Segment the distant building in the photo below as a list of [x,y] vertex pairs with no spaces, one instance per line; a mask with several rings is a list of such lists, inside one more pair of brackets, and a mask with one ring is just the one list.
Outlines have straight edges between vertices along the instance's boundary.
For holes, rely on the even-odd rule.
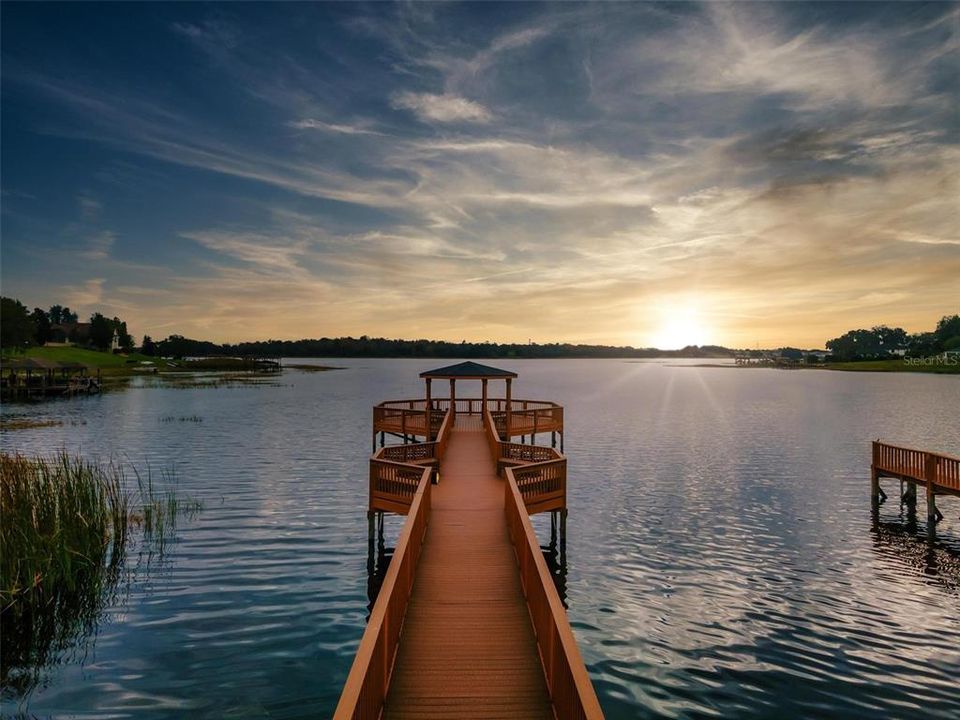
[[50,332],[50,342],[56,343],[71,344],[77,343],[84,344],[89,341],[90,333],[90,323],[81,323],[68,323],[52,324]]

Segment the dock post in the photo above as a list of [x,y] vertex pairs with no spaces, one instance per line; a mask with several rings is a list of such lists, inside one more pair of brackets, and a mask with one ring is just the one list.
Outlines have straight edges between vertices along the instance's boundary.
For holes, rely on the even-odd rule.
[[937,457],[932,454],[927,454],[925,460],[926,497],[927,503],[927,518],[928,524],[934,525],[940,521],[943,517],[936,505],[935,485],[937,476]]
[[916,483],[908,480],[906,483],[906,490],[902,497],[902,501],[912,508],[915,508],[917,492]]
[[368,542],[372,548],[375,537],[375,512],[371,510],[367,512],[368,522]]
[[879,450],[877,442],[872,442],[872,449],[871,476],[871,501],[874,506],[878,506],[880,502],[880,493],[879,472],[877,468],[878,450]]
[[879,472],[874,465],[871,468],[871,501],[873,506],[879,506],[886,497],[880,486],[879,477]]
[[560,542],[559,546],[560,552],[560,563],[564,568],[566,565],[566,546],[567,512],[566,506],[563,509],[559,511],[560,517]]
[[551,446],[552,448],[556,448],[557,444],[556,433],[556,431],[551,431]]

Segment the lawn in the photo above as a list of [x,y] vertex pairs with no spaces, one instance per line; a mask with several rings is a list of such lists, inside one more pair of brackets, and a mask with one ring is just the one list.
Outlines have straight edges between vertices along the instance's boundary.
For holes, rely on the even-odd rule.
[[138,365],[143,361],[153,362],[158,360],[135,352],[127,356],[69,346],[61,347],[31,347],[26,350],[24,357],[41,359],[59,362],[84,364],[90,367],[102,369],[111,369],[130,368]]

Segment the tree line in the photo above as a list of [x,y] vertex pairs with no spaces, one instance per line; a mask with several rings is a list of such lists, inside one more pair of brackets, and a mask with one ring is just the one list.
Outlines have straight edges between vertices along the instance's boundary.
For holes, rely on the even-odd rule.
[[848,331],[841,336],[827,341],[826,346],[834,359],[843,361],[886,358],[903,355],[910,357],[927,357],[937,355],[949,350],[960,350],[960,315],[949,315],[942,318],[933,331],[909,334],[903,328],[883,326],[877,326],[870,329],[857,329]]
[[373,338],[367,336],[309,339],[291,341],[272,340],[231,344],[220,344],[173,335],[155,343],[157,354],[170,357],[214,356],[269,357],[348,357],[475,358],[642,358],[665,357],[700,358],[733,357],[735,351],[719,346],[689,346],[680,350],[666,351],[650,348],[559,343],[492,343],[452,342],[422,339],[412,340]]
[[135,343],[127,328],[126,322],[116,317],[108,318],[99,312],[92,315],[86,327],[78,322],[78,314],[68,307],[57,304],[47,310],[37,307],[32,312],[18,300],[2,296],[0,300],[0,345],[4,350],[21,351],[31,346],[42,345],[57,339],[67,340],[75,344],[101,350],[109,350],[116,334],[120,350],[128,353],[134,349]]

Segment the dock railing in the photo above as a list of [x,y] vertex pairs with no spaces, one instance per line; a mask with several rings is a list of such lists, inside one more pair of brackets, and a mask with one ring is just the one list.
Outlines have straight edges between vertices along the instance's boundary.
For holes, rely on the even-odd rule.
[[404,619],[415,576],[415,572],[427,527],[430,510],[432,468],[419,468],[421,474],[392,558],[372,611],[334,715],[334,720],[377,720],[381,715],[386,697]]
[[452,415],[448,411],[443,418],[436,441],[383,446],[369,460],[369,510],[407,514],[425,466],[430,470],[431,476],[435,477],[449,441],[452,425]]
[[[507,412],[507,401],[502,398],[488,398],[485,407],[482,398],[456,398],[454,404],[458,415],[481,415],[489,411],[501,436],[509,438],[513,436],[549,432],[563,432],[564,410],[562,406],[549,401],[517,399],[512,399],[509,405],[511,418],[509,432],[506,426]],[[426,436],[426,399],[404,399],[381,402],[373,408],[373,433],[383,432],[404,435]],[[450,398],[434,398],[431,402],[431,430],[436,433],[442,418],[451,406]]]
[[960,458],[940,453],[931,452],[874,441],[872,447],[872,470],[875,476],[889,474],[901,479],[912,480],[926,484],[935,490],[940,489],[960,493]]
[[505,509],[508,528],[519,566],[521,583],[534,631],[551,701],[558,720],[601,720],[603,716],[596,694],[579,651],[563,606],[542,552],[514,474],[516,469],[506,468]]
[[491,455],[496,461],[498,475],[503,475],[505,469],[514,468],[514,478],[529,514],[563,509],[566,505],[567,459],[554,448],[505,441],[500,439],[492,413],[488,410],[484,414],[484,430]]

